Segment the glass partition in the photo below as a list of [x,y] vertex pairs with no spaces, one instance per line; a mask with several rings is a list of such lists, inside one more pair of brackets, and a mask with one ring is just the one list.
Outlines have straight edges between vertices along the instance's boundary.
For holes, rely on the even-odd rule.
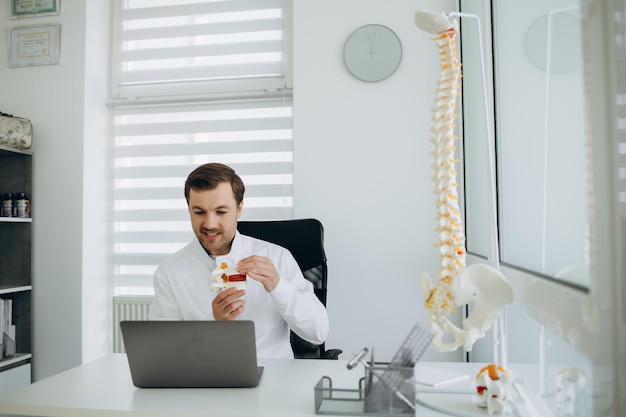
[[465,207],[466,245],[468,252],[488,258],[491,243],[490,238],[490,211],[491,197],[489,191],[488,126],[494,133],[494,125],[487,126],[485,110],[492,121],[493,102],[484,103],[483,88],[487,88],[487,95],[492,97],[493,91],[490,39],[488,35],[490,31],[491,12],[486,2],[477,2],[473,0],[461,0],[461,11],[480,17],[483,32],[485,63],[485,84],[483,81],[477,32],[478,28],[476,21],[471,19],[463,19],[459,22],[462,34],[461,45],[463,79],[462,114],[463,147],[462,160],[464,174],[462,178],[463,182]]
[[[580,8],[578,0],[529,0],[524,2],[492,2],[493,66],[493,89],[495,108],[495,132],[497,147],[497,170],[500,251],[501,262],[543,275],[564,280],[583,288],[589,286],[587,206],[588,186],[580,27]],[[470,60],[466,66],[466,58],[475,47],[469,35],[463,38],[464,70],[464,145],[465,154],[468,251],[484,256],[489,230],[484,224],[489,202],[486,197],[487,184],[483,139],[486,129],[478,123],[483,119],[476,115],[484,106],[472,91],[481,82]],[[480,9],[471,13],[485,13]]]
[[[514,288],[515,300],[507,309],[507,344],[514,362],[537,365],[538,371],[524,381],[529,401],[546,407],[531,415],[552,416],[625,415],[626,403],[623,387],[626,380],[626,297],[624,247],[626,232],[624,209],[626,200],[626,66],[626,0],[530,0],[525,2],[461,1],[462,12],[478,14],[485,13],[492,26],[493,77],[492,81],[497,160],[499,243],[502,271]],[[488,189],[484,152],[480,147],[486,132],[476,111],[484,105],[476,91],[483,80],[466,56],[476,51],[476,37],[462,24],[463,76],[463,146],[468,258],[477,263],[486,255],[489,229],[480,225],[490,204],[480,193]],[[527,326],[528,317],[540,327]],[[530,348],[533,344],[539,338],[538,349]]]

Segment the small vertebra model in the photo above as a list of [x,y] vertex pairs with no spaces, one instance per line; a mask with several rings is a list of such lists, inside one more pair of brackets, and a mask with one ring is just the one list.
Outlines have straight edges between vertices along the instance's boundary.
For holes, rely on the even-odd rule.
[[493,364],[489,364],[480,370],[476,377],[475,386],[476,388],[475,401],[480,407],[486,408],[489,415],[497,414],[506,415],[510,414],[512,402],[510,390],[511,380],[508,372],[500,366]]

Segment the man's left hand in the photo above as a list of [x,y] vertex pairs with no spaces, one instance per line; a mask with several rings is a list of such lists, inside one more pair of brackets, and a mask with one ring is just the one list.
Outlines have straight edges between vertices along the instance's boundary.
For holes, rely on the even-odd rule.
[[279,275],[270,258],[254,255],[240,260],[236,267],[237,271],[242,274],[245,274],[249,277],[261,283],[267,292],[270,292],[275,289],[279,281]]

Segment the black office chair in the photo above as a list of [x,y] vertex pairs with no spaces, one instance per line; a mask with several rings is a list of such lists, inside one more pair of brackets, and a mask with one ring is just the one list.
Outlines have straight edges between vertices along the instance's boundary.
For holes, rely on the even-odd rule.
[[[277,244],[289,250],[296,260],[306,279],[312,282],[316,296],[326,307],[327,285],[327,261],[324,249],[323,234],[323,226],[317,219],[295,219],[293,220],[254,221],[238,221],[238,229],[240,233]],[[325,344],[315,345],[307,342],[292,332],[290,339],[295,358],[304,359],[337,359],[343,351],[339,349],[325,349]]]

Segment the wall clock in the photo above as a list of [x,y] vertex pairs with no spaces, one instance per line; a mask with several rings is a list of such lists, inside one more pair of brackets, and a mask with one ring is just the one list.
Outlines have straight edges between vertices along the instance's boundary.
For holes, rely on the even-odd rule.
[[399,65],[402,58],[402,46],[400,40],[394,31],[385,26],[377,24],[369,24],[356,29],[350,36],[346,42],[344,50],[344,62],[349,72],[355,77],[360,80],[368,82],[375,82],[383,80],[387,78],[393,74]]

